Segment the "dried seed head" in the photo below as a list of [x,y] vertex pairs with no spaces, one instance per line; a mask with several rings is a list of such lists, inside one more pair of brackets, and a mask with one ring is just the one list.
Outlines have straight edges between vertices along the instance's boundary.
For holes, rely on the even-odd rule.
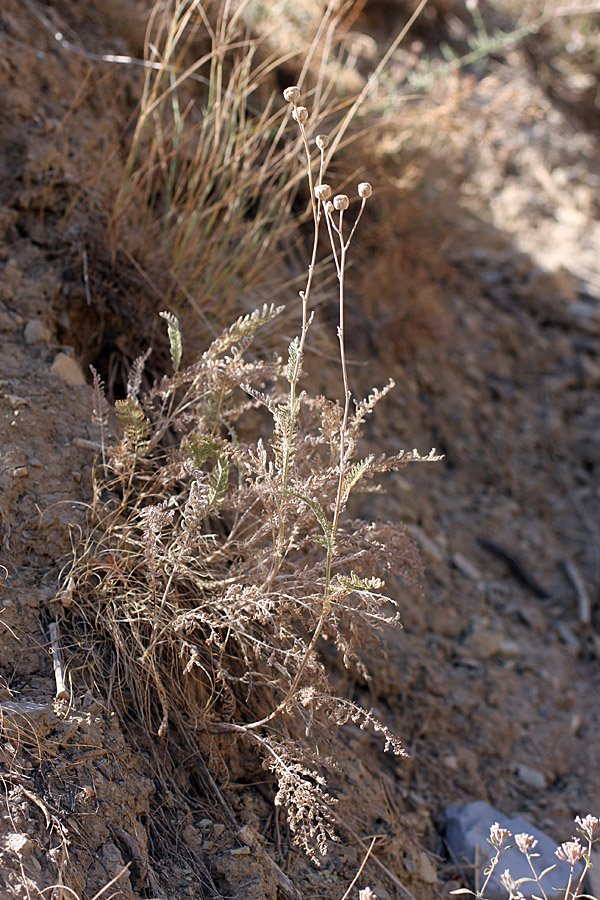
[[284,99],[288,102],[296,104],[299,102],[301,96],[299,88],[296,86],[290,86],[283,91]]
[[372,891],[370,887],[359,890],[359,900],[377,900],[376,894]]
[[575,822],[585,833],[590,840],[594,841],[597,836],[600,829],[600,820],[596,817],[587,814],[583,819],[579,816],[575,818]]
[[333,202],[329,200],[325,203],[324,208],[325,211],[327,215],[332,215],[334,211],[335,208]]
[[555,854],[560,860],[568,862],[572,867],[583,858],[584,850],[578,838],[571,841],[561,844],[557,849]]
[[518,887],[511,875],[509,870],[507,869],[500,877],[501,882],[510,895],[510,900],[524,900],[524,896]]
[[497,821],[490,829],[490,841],[494,848],[499,851],[511,836],[511,832],[508,830],[501,827]]
[[329,143],[329,139],[327,135],[323,134],[318,134],[315,139],[315,143],[320,150],[324,150],[328,147]]
[[332,188],[327,184],[320,184],[314,189],[315,196],[318,200],[325,201],[329,200],[332,194]]
[[518,849],[525,854],[529,853],[537,846],[538,842],[533,836],[525,833],[515,834],[515,839]]
[[342,211],[347,209],[349,205],[349,199],[347,195],[343,194],[339,194],[333,197],[333,202],[334,208],[339,211]]
[[292,116],[299,124],[303,124],[307,121],[308,117],[308,111],[306,107],[299,106],[295,106],[292,111]]
[[372,196],[373,190],[371,184],[367,182],[363,182],[358,185],[358,194],[362,199],[366,199]]

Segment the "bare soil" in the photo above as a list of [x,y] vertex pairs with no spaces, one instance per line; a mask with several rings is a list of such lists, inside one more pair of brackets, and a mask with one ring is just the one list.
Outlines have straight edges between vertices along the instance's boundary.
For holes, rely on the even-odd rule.
[[[81,689],[81,673],[69,670],[70,703],[57,704],[47,624],[55,618],[59,576],[85,525],[97,436],[90,423],[89,362],[99,365],[108,380],[137,352],[128,342],[137,288],[140,305],[149,301],[131,275],[124,290],[98,237],[119,177],[118,161],[139,95],[141,74],[133,67],[92,60],[72,48],[103,54],[141,53],[143,4],[61,4],[60,12],[37,3],[6,0],[0,13],[0,336],[0,539],[2,543],[0,601],[1,749],[0,898],[51,896],[95,895],[116,878],[102,897],[341,898],[375,834],[375,852],[355,890],[369,884],[379,899],[445,897],[465,876],[446,855],[442,812],[450,804],[483,798],[508,813],[524,815],[559,841],[570,838],[575,814],[598,813],[600,799],[599,624],[600,548],[598,453],[600,434],[600,265],[598,261],[600,154],[597,136],[565,118],[521,58],[439,88],[444,102],[455,92],[446,141],[437,134],[412,158],[413,184],[396,190],[408,160],[392,147],[378,165],[382,202],[360,236],[351,304],[353,389],[358,394],[393,377],[398,386],[377,412],[366,443],[370,449],[436,448],[446,455],[442,464],[407,467],[389,481],[387,494],[365,502],[360,512],[406,522],[420,548],[426,572],[421,593],[396,585],[404,627],[386,639],[387,656],[367,661],[374,678],[362,685],[340,672],[340,690],[376,712],[405,741],[411,760],[388,758],[375,738],[348,726],[330,784],[340,803],[340,840],[320,870],[291,849],[286,825],[247,748],[228,747],[229,781],[205,771],[194,792],[160,793],[151,749],[124,736],[108,698]],[[331,394],[340,390],[333,361],[321,378]]]

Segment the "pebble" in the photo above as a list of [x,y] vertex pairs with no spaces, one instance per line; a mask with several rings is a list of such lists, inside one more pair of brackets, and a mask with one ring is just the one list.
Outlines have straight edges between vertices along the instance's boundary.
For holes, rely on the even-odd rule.
[[426,852],[421,851],[419,855],[419,863],[418,874],[420,879],[427,884],[437,884],[438,880],[437,872],[430,858]]
[[569,311],[573,317],[585,320],[592,320],[596,321],[600,319],[600,307],[595,303],[589,303],[585,301],[579,301],[572,303],[569,307]]
[[522,654],[520,645],[515,641],[511,639],[501,640],[498,650],[501,656],[511,659],[516,658]]
[[60,377],[69,384],[75,386],[86,385],[86,378],[78,362],[72,356],[67,353],[59,352],[55,358],[51,366],[51,372]]
[[473,563],[462,554],[457,552],[452,555],[451,560],[452,563],[458,571],[466,577],[474,581],[479,581],[482,577],[480,572],[474,563]]
[[[513,834],[526,833],[534,836],[538,842],[534,852],[540,855],[533,861],[538,874],[550,866],[556,867],[545,876],[542,882],[548,900],[563,898],[570,874],[570,865],[556,858],[557,843],[544,832],[520,817],[510,817],[483,801],[478,801],[446,809],[446,839],[450,852],[451,859],[468,870],[475,865],[476,857],[480,866],[480,885],[483,877],[483,869],[493,854],[488,841],[491,826],[497,821],[502,828],[506,828]],[[501,883],[500,876],[507,868],[514,880],[532,875],[525,855],[520,852],[512,840],[508,842],[513,848],[502,852],[499,863],[486,888],[486,900],[507,900],[507,892]],[[535,883],[524,882],[520,888],[524,896],[528,900],[539,894],[539,888]],[[581,871],[581,863],[574,868],[577,877]]]
[[466,638],[461,646],[461,653],[467,657],[471,657],[477,660],[488,660],[499,653],[500,647],[504,638],[503,634],[488,630],[481,630],[473,633]]
[[48,343],[51,339],[52,335],[48,327],[39,319],[31,319],[26,322],[24,329],[24,335],[25,343],[29,345],[40,343]]
[[547,781],[543,772],[523,764],[517,764],[514,769],[518,779],[525,785],[534,788],[542,790],[547,787]]
[[19,833],[10,833],[6,839],[6,846],[8,850],[20,855],[34,847],[30,838],[27,834]]

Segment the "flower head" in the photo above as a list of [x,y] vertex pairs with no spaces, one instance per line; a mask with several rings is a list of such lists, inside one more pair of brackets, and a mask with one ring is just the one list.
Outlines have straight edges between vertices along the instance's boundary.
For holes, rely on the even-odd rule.
[[515,840],[518,848],[522,853],[527,854],[529,853],[537,846],[538,842],[533,836],[525,833],[515,834]]
[[294,106],[292,112],[292,116],[299,124],[303,124],[307,121],[309,116],[307,108],[302,106]]
[[593,841],[599,836],[600,824],[600,819],[589,814],[582,819],[579,815],[575,818],[575,822],[591,841]]
[[349,199],[347,195],[343,194],[339,194],[333,197],[333,202],[334,208],[339,211],[343,211],[347,209],[349,205]]
[[329,139],[327,135],[323,134],[318,134],[315,139],[315,143],[320,150],[324,150],[328,147],[329,143]]
[[562,843],[557,849],[555,853],[560,860],[568,862],[572,866],[576,865],[582,858],[584,854],[584,850],[578,838],[576,838],[571,841]]
[[501,827],[497,821],[490,827],[490,841],[496,850],[501,850],[506,841],[512,836],[509,830]]
[[358,185],[358,194],[362,199],[366,199],[372,196],[373,190],[371,184],[367,182],[363,182]]
[[318,200],[325,201],[329,200],[332,194],[331,187],[327,184],[321,184],[316,186],[314,191],[315,195]]
[[297,104],[301,96],[299,88],[296,86],[290,86],[283,91],[284,99],[288,102],[292,103]]
[[512,877],[508,868],[500,877],[501,881],[503,885],[509,893],[509,900],[525,900],[523,893],[519,890],[518,886]]

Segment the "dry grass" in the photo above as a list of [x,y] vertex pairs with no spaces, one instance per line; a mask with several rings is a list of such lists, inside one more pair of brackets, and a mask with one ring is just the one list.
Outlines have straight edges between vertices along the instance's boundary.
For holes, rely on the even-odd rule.
[[285,113],[278,101],[277,72],[284,64],[300,66],[298,59],[304,59],[304,72],[314,75],[309,97],[315,122],[323,121],[330,112],[331,83],[326,76],[326,56],[331,49],[332,35],[347,11],[332,1],[288,55],[269,50],[266,40],[253,37],[244,22],[250,4],[205,6],[196,0],[176,0],[155,6],[146,32],[145,77],[141,106],[112,220],[114,249],[123,248],[152,274],[157,254],[167,268],[164,301],[181,310],[192,307],[204,321],[206,312],[219,323],[226,321],[246,290],[264,281],[280,258],[277,247],[296,227],[292,210],[299,184],[297,161],[302,144],[285,133]]

